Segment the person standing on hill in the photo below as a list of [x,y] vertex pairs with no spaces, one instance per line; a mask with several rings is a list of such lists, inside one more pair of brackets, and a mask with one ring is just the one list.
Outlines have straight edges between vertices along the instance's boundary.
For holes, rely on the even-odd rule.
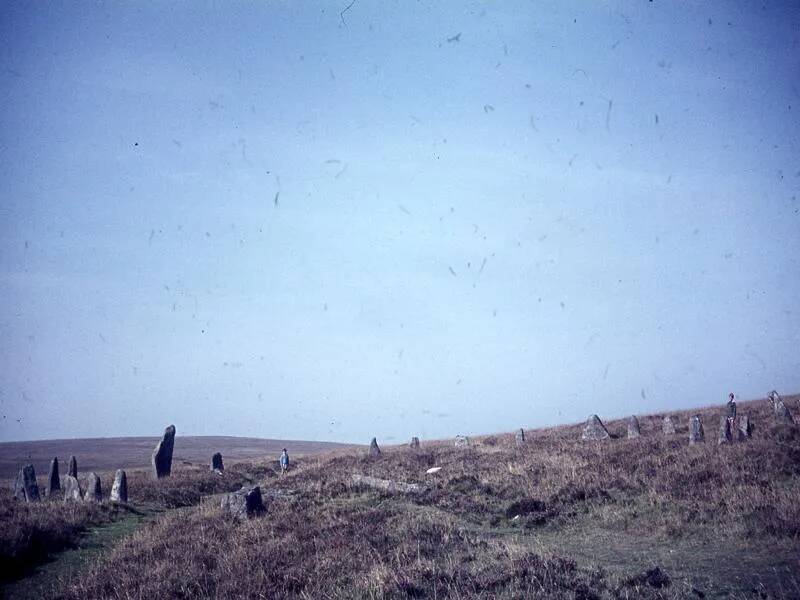
[[282,474],[288,470],[289,466],[289,458],[288,453],[286,448],[283,448],[281,456],[279,461],[281,469]]
[[731,434],[734,431],[736,415],[737,411],[736,404],[734,400],[734,393],[731,392],[729,395],[729,399],[726,406],[727,412],[727,419],[730,426]]

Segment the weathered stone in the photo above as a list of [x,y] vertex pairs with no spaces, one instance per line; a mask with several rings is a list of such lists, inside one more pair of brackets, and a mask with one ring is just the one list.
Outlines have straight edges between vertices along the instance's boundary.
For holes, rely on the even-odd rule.
[[676,421],[675,417],[667,415],[663,418],[662,429],[663,434],[668,435],[674,435],[676,432]]
[[176,431],[174,425],[170,425],[165,430],[161,440],[157,444],[152,455],[152,473],[155,479],[170,476],[175,434]]
[[391,480],[381,479],[369,476],[357,474],[352,474],[352,480],[354,484],[394,493],[414,494],[423,493],[427,488],[423,485]]
[[792,415],[788,407],[783,400],[779,397],[773,402],[773,409],[775,417],[778,421],[790,424],[794,424],[794,420]]
[[723,444],[732,442],[732,434],[730,425],[730,421],[726,415],[720,415],[719,423],[718,444]]
[[110,495],[110,500],[114,502],[127,503],[128,501],[128,489],[126,472],[119,468],[116,472]]
[[264,512],[266,508],[263,501],[259,485],[253,487],[244,487],[239,491],[227,494],[222,499],[221,504],[221,508],[235,518],[251,517],[260,513]]
[[87,487],[84,497],[84,501],[93,501],[100,502],[102,498],[101,481],[98,475],[91,471],[88,476]]
[[26,465],[19,471],[14,488],[14,497],[21,501],[30,502],[40,501],[40,494],[35,472],[33,465]]
[[515,434],[515,444],[517,447],[521,447],[525,445],[525,436],[524,429],[520,428]]
[[419,438],[415,436],[414,438],[413,436],[409,445],[410,448],[416,450],[420,448],[420,445]]
[[56,492],[61,490],[58,458],[55,456],[51,462],[48,478],[48,484],[45,490],[45,494],[49,496]]
[[77,478],[78,474],[76,457],[73,454],[70,458],[68,474],[73,477]]
[[627,419],[627,438],[636,438],[640,436],[640,425],[638,419],[634,414]]
[[736,435],[738,440],[743,441],[750,438],[752,430],[751,424],[749,419],[749,415],[737,415],[736,422]]
[[457,435],[454,442],[455,447],[467,447],[470,445],[470,441],[469,437],[461,435]]
[[75,501],[81,501],[82,497],[82,493],[78,479],[71,475],[65,475],[63,488],[64,492],[64,502]]
[[214,470],[222,472],[224,469],[223,461],[221,453],[217,452],[212,456],[211,463],[211,470]]
[[705,439],[704,434],[704,429],[700,415],[695,415],[690,418],[689,425],[689,444],[704,443]]
[[369,451],[369,455],[374,457],[382,455],[376,439],[374,436],[371,441]]
[[611,437],[599,417],[596,415],[590,415],[582,432],[581,437],[582,440],[594,440],[596,441],[608,439]]

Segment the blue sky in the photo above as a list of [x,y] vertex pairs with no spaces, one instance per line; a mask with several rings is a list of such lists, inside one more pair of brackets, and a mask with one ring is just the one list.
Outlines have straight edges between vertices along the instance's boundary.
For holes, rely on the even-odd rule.
[[0,11],[0,397],[0,440],[157,434],[170,422],[183,434],[219,434],[361,442],[449,436],[578,421],[595,412],[606,418],[723,402],[730,390],[745,398],[800,390],[800,212],[800,44],[800,7],[792,3],[713,3],[683,7],[663,2],[378,3],[345,3],[5,4]]

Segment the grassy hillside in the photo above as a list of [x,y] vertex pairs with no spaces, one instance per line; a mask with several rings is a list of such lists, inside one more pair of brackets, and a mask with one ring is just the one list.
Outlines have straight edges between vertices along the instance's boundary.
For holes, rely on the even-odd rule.
[[[305,458],[287,476],[278,476],[272,464],[244,463],[217,480],[201,469],[180,468],[170,481],[150,482],[143,478],[131,482],[132,504],[158,504],[164,511],[79,570],[50,578],[45,594],[59,598],[230,597],[311,598],[800,598],[800,435],[798,428],[776,425],[765,402],[740,403],[740,410],[749,412],[756,426],[751,441],[722,446],[716,444],[717,409],[681,412],[676,436],[663,436],[658,418],[641,417],[642,438],[624,439],[624,422],[605,423],[612,434],[621,437],[601,442],[580,442],[580,425],[528,432],[525,448],[515,448],[513,433],[476,438],[468,449],[446,443],[422,444],[422,449],[385,448],[381,457],[369,459],[363,449]],[[217,493],[249,480],[261,482],[269,506],[266,515],[237,523],[221,513]],[[352,483],[353,473],[425,485],[425,492],[412,495],[368,489]],[[686,422],[693,412],[704,414],[707,443],[689,447]],[[41,508],[14,507],[17,517],[28,509],[34,522]],[[790,397],[787,404],[798,414],[798,397]],[[442,467],[438,473],[426,475],[431,466]]]

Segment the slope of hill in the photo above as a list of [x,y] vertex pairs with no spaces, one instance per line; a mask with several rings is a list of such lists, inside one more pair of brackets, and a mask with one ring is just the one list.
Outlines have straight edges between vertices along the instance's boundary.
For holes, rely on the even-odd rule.
[[[752,439],[717,446],[718,407],[677,413],[677,434],[664,435],[659,417],[640,417],[642,437],[625,440],[623,420],[605,423],[613,439],[596,442],[580,441],[581,424],[527,432],[525,446],[517,447],[512,433],[482,436],[463,449],[448,442],[424,443],[418,451],[403,447],[385,448],[379,457],[369,457],[363,448],[301,459],[290,473],[280,477],[272,462],[243,462],[216,479],[205,469],[180,465],[171,480],[152,482],[143,477],[131,481],[132,505],[186,506],[157,514],[149,524],[118,540],[79,570],[52,574],[37,594],[62,598],[157,597],[384,598],[800,598],[800,433],[796,426],[777,424],[766,402],[740,403],[740,412],[748,412],[754,424]],[[267,513],[237,522],[222,513],[218,494],[248,481],[259,482],[267,500]],[[59,502],[14,506],[4,497],[6,522],[49,510],[51,518],[65,507]],[[353,474],[418,484],[418,493],[376,489],[354,482]],[[702,414],[707,442],[689,446],[686,423],[693,413]],[[799,397],[785,399],[796,415]]]

